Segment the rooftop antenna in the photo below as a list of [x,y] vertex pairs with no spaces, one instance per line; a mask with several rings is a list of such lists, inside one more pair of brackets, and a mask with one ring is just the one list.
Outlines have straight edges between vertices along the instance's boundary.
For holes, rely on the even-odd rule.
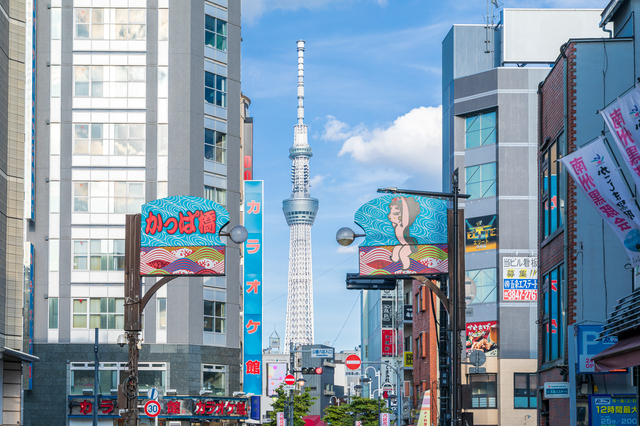
[[[490,30],[495,28],[494,20],[496,17],[495,13],[497,9],[498,9],[504,5],[500,3],[499,4],[498,0],[487,0],[487,7],[486,24],[485,28],[486,32],[485,41],[485,49],[484,53],[491,53],[494,51],[490,47],[491,40],[489,36],[490,34]],[[491,7],[491,13],[489,12]]]

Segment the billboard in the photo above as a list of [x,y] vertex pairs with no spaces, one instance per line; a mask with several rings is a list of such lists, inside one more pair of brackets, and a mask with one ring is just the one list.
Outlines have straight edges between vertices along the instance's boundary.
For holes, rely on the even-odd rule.
[[[597,354],[609,348],[619,341],[616,336],[606,337],[598,341],[595,340],[602,330],[602,325],[577,325],[577,352],[578,356],[577,373],[584,374],[595,374],[595,363],[592,358]],[[613,371],[613,373],[626,373],[628,369],[622,369],[618,371]]]
[[503,300],[516,301],[536,301],[537,297],[538,281],[537,277],[538,271],[538,261],[537,257],[503,257]]
[[382,327],[393,327],[393,300],[381,300],[382,316]]
[[210,200],[192,196],[174,196],[152,201],[142,205],[140,253],[140,276],[196,275],[203,276],[225,276],[225,245],[218,235],[220,231],[229,221],[229,215],[225,208]]
[[244,225],[248,233],[248,237],[244,246],[244,299],[243,331],[244,335],[243,390],[246,394],[262,395],[262,313],[263,291],[262,287],[263,279],[263,231],[264,227],[263,196],[263,181],[244,181]]
[[416,274],[431,275],[448,273],[447,205],[444,201],[430,198],[389,194],[370,201],[359,208],[355,214],[355,221],[365,232],[365,239],[359,247],[360,275],[364,276],[377,275],[393,275]]
[[396,347],[395,334],[395,330],[391,329],[382,329],[381,334],[382,332],[382,356],[395,356]]
[[633,395],[589,395],[589,425],[613,425],[636,424],[637,420],[637,410],[636,397]]
[[[602,38],[602,31],[599,27],[602,9],[515,9],[503,8],[502,17],[503,28],[501,37],[503,62],[508,63],[554,63],[559,55],[559,47],[568,40],[572,38]],[[544,37],[538,36],[544,33]]]
[[288,363],[268,363],[267,366],[267,396],[272,396],[277,395],[276,390],[284,381],[285,376],[288,374],[287,371]]
[[498,215],[489,215],[487,216],[483,216],[465,219],[465,232],[466,252],[471,253],[480,251],[498,249]]
[[474,350],[481,350],[488,356],[498,356],[498,350],[497,321],[486,321],[484,322],[480,322],[466,323],[466,344],[467,356]]

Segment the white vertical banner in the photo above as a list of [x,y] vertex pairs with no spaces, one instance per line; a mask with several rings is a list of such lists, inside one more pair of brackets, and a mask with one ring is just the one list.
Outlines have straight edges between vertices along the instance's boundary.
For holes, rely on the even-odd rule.
[[640,213],[632,196],[623,181],[601,138],[594,142],[560,159],[578,186],[600,215],[609,225],[623,243],[633,267],[640,265]]
[[381,413],[379,419],[379,425],[382,426],[390,426],[390,413]]
[[285,426],[285,423],[284,412],[278,412],[276,413],[277,419],[277,426]]
[[639,149],[640,139],[640,88],[636,87],[631,91],[606,108],[600,111],[600,113],[607,124],[612,136],[631,172],[634,181],[637,186],[640,186],[640,153]]

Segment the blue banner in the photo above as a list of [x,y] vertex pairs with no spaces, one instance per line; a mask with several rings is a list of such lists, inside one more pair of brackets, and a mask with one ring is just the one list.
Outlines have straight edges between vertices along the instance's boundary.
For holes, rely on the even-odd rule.
[[504,279],[504,290],[514,290],[518,289],[533,290],[537,290],[537,279]]
[[635,396],[629,395],[589,395],[589,426],[636,424],[637,408]]
[[244,347],[243,375],[244,381],[243,392],[258,395],[262,395],[262,372],[263,368],[262,359],[262,294],[263,272],[263,228],[264,224],[263,203],[263,181],[244,181],[244,225],[248,232],[248,237],[244,245],[244,315],[243,319]]

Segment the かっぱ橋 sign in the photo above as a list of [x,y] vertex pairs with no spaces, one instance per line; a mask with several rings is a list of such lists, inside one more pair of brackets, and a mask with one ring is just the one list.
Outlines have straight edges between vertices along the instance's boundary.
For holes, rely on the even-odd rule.
[[225,245],[218,235],[220,231],[229,221],[229,215],[225,208],[207,199],[190,196],[173,196],[150,202],[142,205],[140,255],[140,272],[141,276],[158,275],[186,275],[215,276],[225,275]]
[[361,206],[355,214],[355,221],[365,232],[365,239],[359,247],[360,275],[444,274],[448,272],[447,204],[441,200],[429,198],[396,194],[390,194],[375,199]]

